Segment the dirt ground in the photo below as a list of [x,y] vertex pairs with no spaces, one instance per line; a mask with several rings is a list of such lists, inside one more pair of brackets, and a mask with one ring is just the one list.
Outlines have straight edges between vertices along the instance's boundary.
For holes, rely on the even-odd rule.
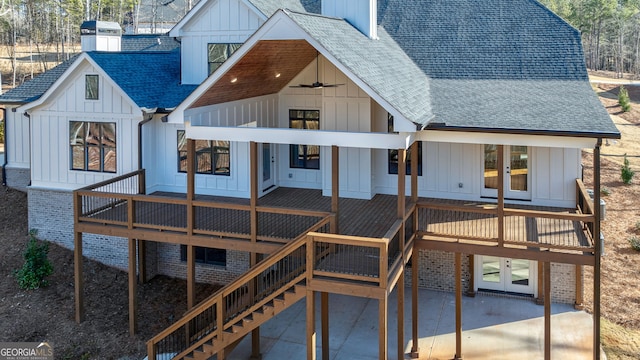
[[[86,321],[76,325],[74,318],[73,257],[72,252],[51,243],[49,257],[54,267],[49,287],[34,291],[24,291],[19,289],[12,273],[23,264],[22,256],[28,237],[26,195],[15,190],[0,188],[0,301],[0,342],[47,340],[53,345],[57,359],[140,359],[145,356],[145,341],[182,316],[186,308],[185,281],[158,276],[138,289],[139,309],[139,333],[133,337],[128,334],[128,301],[126,273],[85,259]],[[640,359],[640,252],[634,251],[627,242],[629,237],[640,233],[635,227],[640,221],[640,87],[627,86],[634,103],[631,113],[621,113],[615,96],[619,85],[601,85],[594,86],[623,135],[621,140],[602,147],[602,186],[611,193],[603,198],[607,204],[603,231],[605,238],[605,255],[602,261],[602,293],[603,339],[610,359]],[[638,172],[631,185],[624,185],[620,179],[620,166],[624,152],[628,155],[633,169]],[[586,311],[592,310],[593,273],[588,267],[585,273]],[[588,185],[592,178],[592,154],[584,152],[585,179]],[[199,285],[197,292],[201,298],[213,292],[216,287],[212,285]],[[620,345],[621,349],[615,356],[613,347]]]

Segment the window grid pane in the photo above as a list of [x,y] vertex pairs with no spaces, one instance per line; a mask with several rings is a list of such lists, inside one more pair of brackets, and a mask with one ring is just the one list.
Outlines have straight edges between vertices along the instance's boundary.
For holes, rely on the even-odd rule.
[[74,170],[104,172],[117,172],[117,156],[116,123],[110,123],[88,122],[70,121],[69,126],[70,164],[69,169]]
[[[290,168],[314,169],[315,170],[320,168],[320,147],[316,145],[291,144],[290,147]],[[320,114],[319,110],[303,110],[291,109],[289,112],[289,127],[293,129],[319,130],[320,126],[319,122]]]
[[85,99],[88,100],[98,100],[99,98],[99,93],[98,95],[99,87],[99,80],[98,75],[86,75],[85,78],[85,87],[86,85],[85,94]]
[[[202,174],[230,176],[230,142],[217,140],[195,140],[196,160],[195,158],[196,169],[196,173]],[[177,130],[177,137],[178,172],[187,172],[187,140],[184,130]]]

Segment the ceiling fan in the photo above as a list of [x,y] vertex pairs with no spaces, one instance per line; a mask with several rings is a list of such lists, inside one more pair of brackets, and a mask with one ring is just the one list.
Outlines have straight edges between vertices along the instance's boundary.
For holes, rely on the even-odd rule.
[[321,82],[319,82],[318,77],[319,56],[317,54],[316,59],[316,80],[314,83],[310,84],[302,84],[290,86],[290,88],[309,88],[316,89],[327,88],[331,88],[341,86],[345,84],[325,84]]

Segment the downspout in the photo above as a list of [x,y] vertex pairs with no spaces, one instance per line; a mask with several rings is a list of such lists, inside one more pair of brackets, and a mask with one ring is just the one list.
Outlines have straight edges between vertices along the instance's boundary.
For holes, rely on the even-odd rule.
[[[27,118],[28,118],[28,125],[29,151],[29,171],[31,174],[32,168],[32,159],[33,153],[31,141],[32,137],[31,126],[31,116],[26,110],[23,115]],[[31,186],[31,176],[29,176],[30,180],[28,186]]]
[[143,142],[142,129],[143,125],[149,122],[153,119],[153,113],[147,113],[143,111],[143,120],[141,120],[138,124],[138,170],[142,170],[143,168],[142,164],[143,160]]
[[4,160],[2,168],[2,186],[6,186],[6,167],[8,163],[8,159],[7,152],[8,151],[7,140],[8,136],[7,135],[7,110],[6,108],[2,108],[3,116],[3,123],[4,145]]

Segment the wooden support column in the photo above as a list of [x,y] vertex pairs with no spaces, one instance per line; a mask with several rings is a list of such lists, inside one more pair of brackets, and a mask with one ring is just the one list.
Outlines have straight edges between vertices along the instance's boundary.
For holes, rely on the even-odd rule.
[[537,277],[538,287],[537,285],[538,291],[538,296],[536,300],[536,304],[539,305],[544,305],[544,298],[545,300],[544,293],[544,267],[543,262],[539,261],[537,263],[537,268],[538,273]]
[[601,227],[601,222],[600,193],[601,183],[600,174],[601,170],[600,165],[600,150],[603,139],[598,139],[593,153],[594,169],[593,173],[594,195],[594,213],[595,217],[593,239],[595,246],[594,283],[593,312],[594,329],[593,336],[593,356],[595,360],[600,360],[600,339],[601,335],[600,326],[601,301],[600,297],[601,289],[601,256],[602,252],[600,239]]
[[456,325],[456,352],[454,356],[454,360],[462,359],[462,294],[461,263],[461,253],[455,253],[455,265],[456,297],[455,311],[456,311],[455,317]]
[[[81,323],[84,319],[85,312],[84,309],[84,284],[83,265],[82,232],[74,232],[74,280],[75,302],[75,318],[77,323]],[[77,207],[75,211],[79,211]]]
[[504,244],[504,145],[497,145],[497,173],[498,177],[497,186],[498,201],[497,205],[498,227],[498,246],[503,248]]
[[583,274],[582,276],[583,266],[581,265],[575,265],[575,276],[576,286],[575,290],[576,296],[574,307],[577,310],[584,310],[583,297]]
[[307,290],[306,301],[306,332],[307,354],[307,360],[316,360],[316,341],[315,318],[315,291]]
[[143,285],[147,280],[146,275],[146,242],[143,240],[137,240],[137,245],[138,251],[137,249],[138,261],[138,282]]
[[[397,214],[398,218],[403,218],[405,213],[406,203],[405,199],[406,193],[406,157],[407,151],[404,149],[398,149],[398,177],[397,184],[398,182],[397,197]],[[401,241],[405,238],[401,236]],[[404,225],[401,227],[404,228]],[[401,232],[403,231],[401,228]]]
[[335,220],[333,224],[334,228],[330,231],[335,234],[339,233],[339,147],[334,145],[333,145],[331,149],[332,153],[332,167],[331,174],[332,178],[331,183],[332,183],[331,212],[335,214]]
[[195,140],[191,139],[187,139],[187,234],[189,241],[187,248],[187,310],[189,310],[195,306],[195,247],[191,243],[191,239],[193,235],[193,229],[195,220],[193,202],[195,195],[195,174],[196,170],[195,166],[196,162],[195,147]]
[[545,360],[551,360],[551,300],[550,291],[551,287],[550,266],[550,262],[544,262],[544,326],[545,335],[544,352],[544,356]]
[[404,277],[404,270],[400,275],[397,284],[397,335],[398,359],[404,359],[404,312],[405,290],[404,282],[405,276]]
[[468,269],[470,276],[469,283],[467,289],[466,296],[471,297],[475,297],[476,293],[474,288],[475,282],[475,255],[471,254],[468,255],[468,260],[469,264]]
[[419,358],[419,348],[418,315],[418,288],[419,266],[419,250],[414,248],[412,255],[412,259],[411,263],[412,269],[412,346],[410,354],[411,358]]
[[328,292],[321,292],[321,321],[322,351],[322,360],[329,360],[330,358],[329,328],[329,296]]
[[[404,359],[404,271],[403,269],[396,284],[397,290],[397,335],[398,359]],[[398,200],[397,213],[398,219],[403,220],[406,212],[406,170],[407,152],[403,149],[398,149]],[[400,246],[402,261],[402,266],[406,265],[405,252],[406,226],[403,221],[399,234]]]
[[[258,144],[252,141],[250,144],[250,216],[251,222],[250,229],[251,243],[256,246],[257,243],[258,231],[258,215],[257,211],[258,191]],[[260,351],[260,327],[256,327],[251,333],[252,349],[250,359],[254,360],[258,360],[262,358]],[[258,254],[254,251],[250,251],[250,267],[255,266],[259,260],[258,259]],[[250,295],[252,299],[256,291],[256,284],[254,283],[250,288]]]
[[410,158],[411,164],[411,201],[413,204],[417,203],[418,197],[418,171],[419,173],[418,167],[419,163],[418,156],[418,142],[414,142],[411,146]]
[[136,283],[137,285],[136,262],[136,240],[129,237],[128,242],[128,283],[129,305],[129,329],[131,337],[135,335],[137,326],[137,290]]
[[382,298],[379,299],[379,360],[387,360],[388,358],[388,315],[387,311],[388,303],[388,295],[385,294]]

